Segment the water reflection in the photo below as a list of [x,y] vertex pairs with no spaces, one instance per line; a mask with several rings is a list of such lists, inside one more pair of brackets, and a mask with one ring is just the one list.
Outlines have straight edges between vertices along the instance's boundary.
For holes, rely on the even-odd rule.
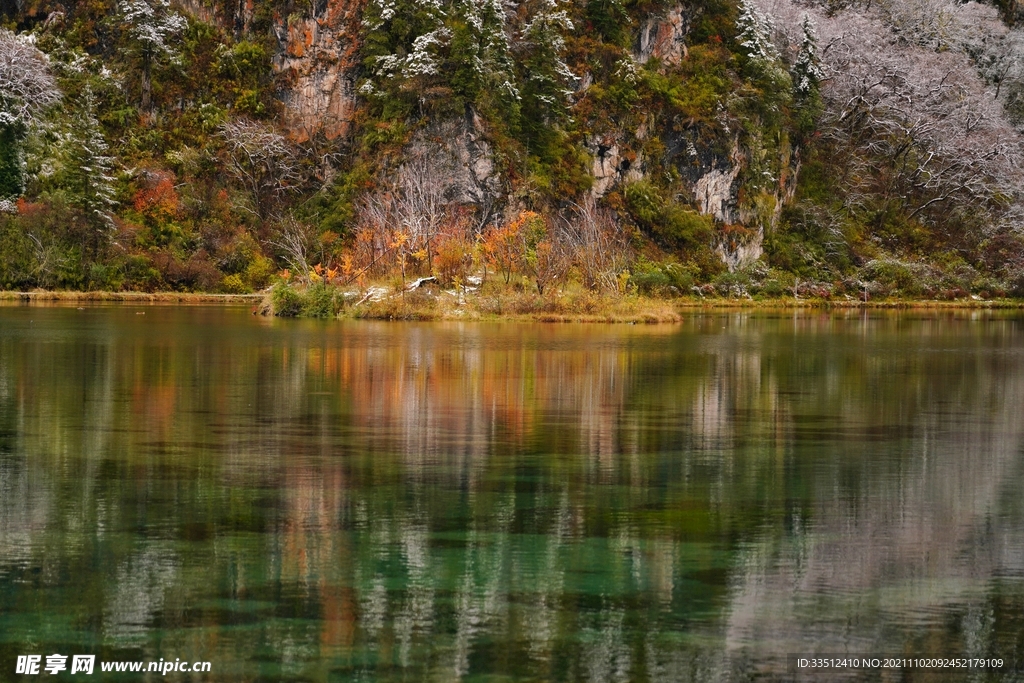
[[207,658],[217,680],[351,680],[511,678],[586,681],[786,680],[789,653],[828,653],[996,656],[1024,661],[1024,510],[1018,490],[1024,474],[1024,324],[1015,316],[764,314],[697,315],[673,327],[322,324],[256,320],[245,311],[201,308],[89,308],[0,308],[0,668],[12,672],[15,655],[35,650],[97,653],[101,659]]

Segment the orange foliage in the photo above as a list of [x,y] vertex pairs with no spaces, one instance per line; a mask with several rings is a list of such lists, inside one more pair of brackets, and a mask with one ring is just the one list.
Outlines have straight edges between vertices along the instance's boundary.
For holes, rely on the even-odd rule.
[[158,224],[171,221],[177,218],[180,208],[180,199],[174,185],[174,176],[170,172],[162,171],[149,172],[146,185],[136,193],[133,199],[133,207],[138,212],[149,222]]
[[465,282],[467,272],[472,263],[472,244],[466,239],[456,235],[445,235],[440,238],[435,249],[434,268],[439,282],[444,286],[450,286],[458,280]]
[[526,251],[536,244],[538,237],[544,232],[543,219],[534,211],[524,211],[509,223],[501,227],[495,226],[485,233],[482,245],[483,256],[487,263],[502,273],[507,285],[513,272],[520,269]]

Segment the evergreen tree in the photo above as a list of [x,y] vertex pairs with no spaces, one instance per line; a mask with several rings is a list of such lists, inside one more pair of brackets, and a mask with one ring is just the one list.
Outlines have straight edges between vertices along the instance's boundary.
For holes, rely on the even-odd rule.
[[574,26],[566,11],[559,8],[556,0],[542,0],[540,8],[523,29],[519,46],[522,53],[519,61],[522,71],[522,90],[524,123],[528,137],[527,144],[534,147],[554,134],[553,126],[563,119],[567,113],[574,83],[578,80],[565,62],[563,55],[566,45],[563,33],[573,30]]
[[74,128],[63,137],[62,172],[59,186],[66,191],[71,201],[81,212],[84,224],[84,247],[93,258],[99,256],[107,245],[114,228],[113,211],[116,204],[113,171],[113,159],[109,156],[108,147],[99,122],[96,117],[95,99],[91,88],[86,87],[72,124]]
[[773,26],[769,17],[762,13],[751,0],[741,0],[740,7],[741,11],[737,23],[739,34],[738,38],[748,57],[754,62],[773,63],[780,59],[780,54],[772,39]]
[[516,82],[508,35],[506,12],[502,0],[459,0],[452,10],[452,39],[449,59],[451,63],[451,83],[457,93],[473,104],[490,104],[502,108],[505,117],[515,119],[520,98],[520,94]]
[[808,15],[804,13],[801,23],[802,38],[800,47],[792,69],[794,86],[798,97],[807,97],[818,90],[821,81],[824,77],[818,52],[814,27]]
[[366,30],[363,43],[364,63],[372,77],[361,89],[364,96],[383,92],[393,97],[400,97],[405,93],[422,92],[442,71],[443,58],[451,35],[444,23],[447,14],[440,0],[372,0],[364,13],[363,25]]
[[816,128],[818,119],[823,111],[823,104],[819,85],[825,76],[821,64],[814,27],[809,17],[805,12],[801,22],[801,43],[791,71],[793,86],[796,115],[794,121],[798,135],[806,136]]
[[175,61],[178,57],[176,50],[171,46],[170,41],[183,33],[187,27],[186,19],[171,9],[168,0],[123,0],[120,7],[126,35],[129,42],[128,51],[136,56],[140,63],[140,106],[143,111],[149,111],[152,106],[152,69],[155,63],[161,60]]

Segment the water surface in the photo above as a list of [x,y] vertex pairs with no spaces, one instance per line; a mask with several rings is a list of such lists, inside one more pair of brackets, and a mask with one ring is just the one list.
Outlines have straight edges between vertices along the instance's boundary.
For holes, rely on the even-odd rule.
[[[675,326],[351,323],[265,320],[244,309],[123,305],[87,307],[0,306],[0,680],[39,680],[12,675],[17,654],[92,653],[102,660],[208,659],[212,674],[166,680],[267,681],[690,681],[791,680],[788,655],[833,653],[1024,658],[1024,317],[989,313],[697,313]],[[866,680],[1024,680],[1008,671],[945,676],[858,674]]]

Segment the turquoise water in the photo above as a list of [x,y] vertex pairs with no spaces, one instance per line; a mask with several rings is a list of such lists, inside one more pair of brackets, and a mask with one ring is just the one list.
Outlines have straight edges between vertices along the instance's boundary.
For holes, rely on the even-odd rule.
[[697,313],[675,326],[343,323],[262,319],[241,308],[130,306],[0,307],[0,681],[40,680],[14,674],[19,654],[95,654],[98,660],[209,660],[210,674],[48,676],[44,680],[372,681],[658,681],[839,680],[840,674],[797,677],[790,655],[1001,657],[1008,667],[989,672],[843,672],[856,680],[1024,680],[1024,595],[1024,317],[991,313]]

